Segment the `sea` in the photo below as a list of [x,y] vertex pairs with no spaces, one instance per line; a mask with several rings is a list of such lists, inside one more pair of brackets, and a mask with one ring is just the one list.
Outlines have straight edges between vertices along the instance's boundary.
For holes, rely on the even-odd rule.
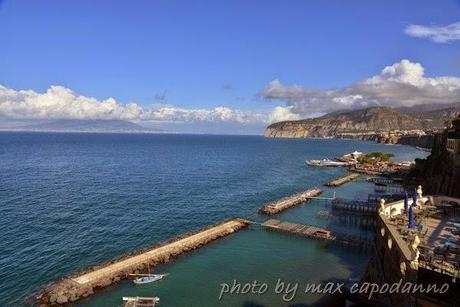
[[[0,306],[29,306],[36,292],[51,282],[76,271],[110,260],[228,218],[239,217],[260,221],[268,219],[257,214],[257,209],[265,203],[313,187],[324,189],[323,195],[366,200],[369,194],[375,194],[373,185],[362,178],[337,188],[323,188],[324,182],[346,173],[344,168],[318,168],[305,166],[305,159],[333,158],[356,150],[365,152],[380,151],[394,154],[397,161],[408,161],[425,157],[427,153],[408,146],[379,144],[355,140],[319,139],[275,139],[256,136],[151,134],[46,133],[0,132]],[[324,299],[324,295],[303,293],[302,286],[307,283],[323,283],[334,280],[360,279],[371,255],[369,251],[361,251],[252,226],[183,256],[170,263],[157,267],[155,271],[170,273],[163,281],[135,287],[130,280],[123,281],[79,302],[76,306],[122,306],[122,296],[159,296],[161,306],[284,306],[296,304],[319,305]],[[328,200],[315,200],[283,212],[275,217],[283,220],[326,227],[338,232],[372,237],[372,228],[358,223],[319,216],[317,212],[332,209]],[[246,293],[219,295],[224,284],[243,283],[267,283],[267,290],[264,294]],[[296,295],[288,303],[274,290],[278,281],[300,285]]]

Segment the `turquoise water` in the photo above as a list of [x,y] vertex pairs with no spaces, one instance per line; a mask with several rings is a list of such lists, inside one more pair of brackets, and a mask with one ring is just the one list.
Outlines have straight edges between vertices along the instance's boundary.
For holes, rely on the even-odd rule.
[[[283,301],[282,296],[274,291],[278,279],[292,284],[298,283],[299,287],[294,298],[289,304],[299,303],[310,304],[317,302],[323,296],[319,295],[304,294],[300,286],[309,282],[321,282],[353,276],[359,277],[367,262],[367,255],[360,253],[348,253],[338,247],[328,246],[321,242],[306,239],[296,236],[256,229],[246,230],[191,254],[181,258],[171,265],[163,265],[155,270],[169,273],[168,277],[158,283],[139,286],[134,286],[128,281],[99,293],[90,300],[81,302],[81,306],[121,306],[121,296],[159,296],[163,306],[243,306],[250,303],[265,306],[280,306],[288,303]],[[232,284],[234,280],[240,283],[251,283],[255,280],[268,285],[268,290],[263,295],[253,294],[227,294],[219,301],[219,296],[222,283]]]
[[[307,283],[325,283],[329,281],[353,278],[360,278],[368,262],[369,251],[361,251],[307,239],[298,236],[266,230],[254,225],[249,230],[245,230],[182,257],[172,263],[154,269],[158,272],[166,272],[170,274],[162,281],[154,284],[138,286],[129,281],[125,281],[101,292],[89,299],[80,302],[78,306],[121,306],[121,296],[159,296],[163,306],[279,306],[293,304],[310,304],[328,306],[328,301],[322,302],[325,296],[318,294],[304,294],[301,286]],[[317,211],[322,210],[330,210],[331,206],[327,201],[315,200],[283,212],[275,217],[287,221],[328,227],[335,231],[365,236],[374,235],[371,231],[317,216]],[[231,284],[235,280],[243,284],[255,281],[267,284],[268,290],[263,294],[229,294],[218,300],[222,283]],[[361,179],[336,189],[336,193],[346,198],[365,199],[369,193],[373,193],[373,185]],[[297,283],[299,287],[293,300],[287,302],[282,300],[282,295],[274,292],[278,279],[293,284]],[[267,217],[259,216],[262,221]],[[327,189],[327,194],[333,191]]]
[[[153,135],[91,134],[0,133],[0,230],[2,234],[0,262],[0,305],[24,304],[34,291],[49,282],[73,272],[223,219],[237,216],[262,220],[255,212],[263,203],[315,186],[322,186],[323,182],[344,173],[343,169],[306,168],[304,164],[305,159],[332,158],[353,150],[370,151],[378,150],[395,153],[398,160],[410,160],[427,154],[409,147],[380,145],[368,142],[341,140],[301,140],[269,139],[253,136]],[[272,233],[257,228],[238,233],[188,255],[161,269],[172,273],[163,282],[136,289],[127,281],[82,303],[96,306],[112,306],[120,304],[120,295],[130,295],[138,291],[161,296],[163,306],[202,306],[207,299],[216,306],[216,285],[232,279],[254,279],[271,281],[279,277],[307,280],[342,278],[361,272],[368,255],[356,256],[353,252],[284,234]],[[331,227],[347,232],[364,231],[326,219],[317,218],[316,211],[329,208],[325,201],[316,201],[287,211],[280,215],[282,219]],[[364,182],[355,182],[336,189],[338,197],[366,197],[373,187]],[[276,298],[265,295],[261,297],[228,297],[222,306],[242,306],[246,299],[268,306],[276,306]],[[312,302],[319,298],[297,297],[303,301]],[[332,195],[332,190],[327,189],[324,195]]]

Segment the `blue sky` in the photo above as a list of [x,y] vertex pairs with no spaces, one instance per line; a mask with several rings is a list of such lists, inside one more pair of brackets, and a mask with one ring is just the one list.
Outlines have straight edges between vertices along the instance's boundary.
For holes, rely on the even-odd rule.
[[[133,101],[142,108],[156,108],[163,105],[184,109],[211,109],[221,106],[240,111],[267,114],[276,106],[291,107],[297,117],[305,117],[331,109],[300,108],[295,103],[312,99],[304,92],[313,89],[325,92],[329,90],[346,89],[357,82],[379,75],[383,68],[407,59],[412,63],[420,63],[424,69],[424,77],[460,77],[460,43],[457,38],[441,43],[426,37],[408,35],[405,29],[411,25],[444,27],[460,21],[460,1],[226,1],[0,1],[0,85],[11,90],[32,90],[37,93],[44,93],[53,85],[71,89],[73,93],[102,100],[113,97],[121,106]],[[303,91],[300,98],[282,94],[266,95],[266,91],[277,79],[284,90],[298,89]]]

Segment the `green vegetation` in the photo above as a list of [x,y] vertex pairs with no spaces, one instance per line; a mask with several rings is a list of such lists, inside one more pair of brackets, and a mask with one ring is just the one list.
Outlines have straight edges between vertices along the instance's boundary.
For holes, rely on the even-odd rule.
[[384,162],[388,162],[394,155],[390,153],[375,152],[371,152],[362,156],[358,159],[360,163],[369,163]]

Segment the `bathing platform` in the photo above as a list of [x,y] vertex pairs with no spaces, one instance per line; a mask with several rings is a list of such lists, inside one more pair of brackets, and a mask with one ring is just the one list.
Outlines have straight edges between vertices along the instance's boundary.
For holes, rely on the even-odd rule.
[[122,298],[124,303],[123,307],[155,307],[160,300],[158,297],[124,297]]
[[297,234],[304,236],[313,238],[317,238],[329,240],[335,240],[335,236],[332,235],[332,232],[326,229],[313,226],[299,224],[277,220],[278,219],[271,219],[261,224],[261,226],[271,229]]
[[266,204],[258,210],[259,213],[267,215],[273,215],[283,211],[289,208],[302,203],[310,199],[315,198],[323,192],[317,188],[313,188],[281,199],[270,203]]
[[336,199],[332,201],[332,203],[333,209],[359,213],[364,214],[375,215],[376,218],[377,208],[377,201],[372,201],[371,199],[367,201],[355,200],[349,200],[345,199],[337,198]]
[[334,234],[332,231],[325,228],[308,225],[294,223],[290,222],[282,221],[275,219],[271,219],[259,225],[271,230],[273,230],[295,234],[314,239],[318,239],[323,240],[340,243],[348,246],[355,247],[359,247],[370,248],[373,242],[371,238],[357,236],[357,235]]

